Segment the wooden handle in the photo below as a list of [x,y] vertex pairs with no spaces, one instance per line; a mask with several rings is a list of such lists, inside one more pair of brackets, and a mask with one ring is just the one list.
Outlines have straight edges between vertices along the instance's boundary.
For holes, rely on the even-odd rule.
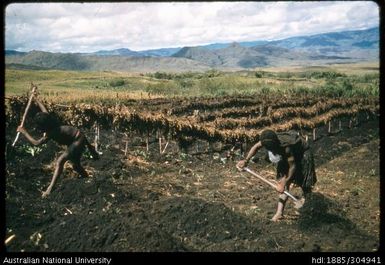
[[[269,185],[275,189],[276,189],[276,185],[273,183],[264,178],[253,171],[246,167],[242,169],[246,171],[249,173],[258,178]],[[284,191],[284,195],[285,194],[295,201],[296,202],[298,202],[298,199],[291,194],[287,191]]]
[[[24,126],[25,121],[29,110],[32,102],[33,96],[34,98],[34,93],[35,93],[37,88],[38,87],[34,86],[32,88],[32,93],[29,99],[23,116],[21,121],[20,126]],[[12,145],[13,146],[15,146],[16,142],[17,142],[20,135],[20,132],[18,132]]]

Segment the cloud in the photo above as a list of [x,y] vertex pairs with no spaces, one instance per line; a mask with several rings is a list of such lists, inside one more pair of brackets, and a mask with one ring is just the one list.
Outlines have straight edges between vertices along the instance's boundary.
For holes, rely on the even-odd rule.
[[103,49],[129,48],[135,50],[140,50],[167,47],[178,47],[220,42],[264,40],[282,39],[288,37],[344,30],[361,29],[372,27],[379,25],[379,12],[378,7],[374,2],[362,1],[319,1],[317,2],[183,2],[88,3],[17,3],[8,5],[6,9],[5,40],[6,49],[14,49],[22,51],[41,50],[56,52],[88,52]]

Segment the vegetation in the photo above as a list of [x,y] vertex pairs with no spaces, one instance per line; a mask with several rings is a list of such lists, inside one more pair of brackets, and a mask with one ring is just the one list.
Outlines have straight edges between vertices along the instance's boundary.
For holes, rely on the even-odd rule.
[[177,73],[161,72],[138,74],[105,71],[99,72],[87,72],[48,70],[27,70],[5,69],[5,95],[24,95],[28,91],[29,83],[34,82],[38,84],[41,94],[45,99],[55,102],[100,102],[101,99],[115,102],[125,100],[129,98],[153,98],[164,97],[168,98],[183,97],[249,96],[256,95],[278,95],[282,96],[299,95],[329,96],[334,97],[379,96],[379,68],[363,65],[361,71],[357,65],[348,66],[343,65],[331,67],[288,69],[271,69],[267,68],[263,70],[234,72],[221,72],[214,69],[203,73],[199,72],[189,72]]
[[[219,141],[224,143],[251,142],[258,140],[260,132],[267,126],[276,131],[286,131],[292,129],[303,129],[308,130],[318,128],[336,119],[360,120],[378,116],[379,110],[379,97],[337,97],[333,94],[329,95],[325,94],[321,96],[305,95],[299,97],[295,95],[284,97],[267,93],[261,97],[249,96],[224,96],[208,98],[199,97],[195,98],[128,100],[118,103],[104,101],[100,104],[77,104],[64,107],[46,101],[47,109],[55,113],[67,123],[80,127],[90,128],[97,123],[103,128],[125,131],[136,131],[143,135],[151,133],[160,132],[167,138],[181,139],[179,137],[191,137],[211,142]],[[15,96],[8,98],[6,106],[6,124],[15,126],[20,119],[20,114],[28,98]],[[31,113],[37,111],[31,109]]]
[[109,81],[109,85],[112,87],[120,87],[124,85],[125,83],[125,81],[124,80],[119,78],[120,79],[113,80]]

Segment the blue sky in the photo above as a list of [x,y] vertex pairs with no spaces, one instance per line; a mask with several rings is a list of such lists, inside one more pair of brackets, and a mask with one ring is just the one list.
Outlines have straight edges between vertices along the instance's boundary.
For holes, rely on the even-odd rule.
[[141,50],[171,47],[193,46],[212,43],[283,39],[289,37],[337,31],[363,29],[379,26],[379,8],[375,2],[367,1],[318,1],[316,2],[166,2],[86,3],[15,3],[7,6],[5,12],[5,48],[9,50],[27,51],[36,50],[55,52],[90,52],[107,49],[128,48],[134,50]]

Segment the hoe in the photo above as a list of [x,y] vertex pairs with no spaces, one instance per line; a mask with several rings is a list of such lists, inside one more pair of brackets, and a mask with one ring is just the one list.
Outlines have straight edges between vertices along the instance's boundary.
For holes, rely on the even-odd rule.
[[[29,99],[23,116],[22,119],[20,126],[23,126],[27,115],[33,99],[34,95],[37,90],[37,86],[36,86],[31,83],[31,94]],[[15,138],[13,143],[12,146],[14,147],[19,138],[20,134],[20,132],[17,132],[16,138]]]
[[[256,173],[247,167],[243,168],[244,169],[237,167],[238,169],[242,171],[242,170],[245,171],[258,178],[275,189],[276,189],[276,185],[265,178]],[[300,201],[294,196],[287,191],[284,191],[284,195],[285,194],[291,198],[295,203],[296,205],[300,203]]]

